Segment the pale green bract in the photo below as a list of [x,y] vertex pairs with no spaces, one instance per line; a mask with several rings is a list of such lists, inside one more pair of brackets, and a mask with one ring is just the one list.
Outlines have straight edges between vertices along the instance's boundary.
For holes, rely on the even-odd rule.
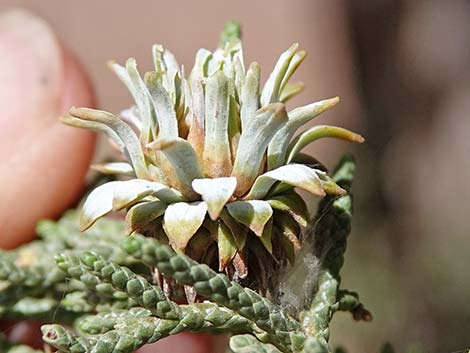
[[[335,137],[362,143],[362,137],[347,130],[332,126],[313,127],[294,138],[299,129],[316,116],[338,103],[338,96],[287,111],[285,102],[301,91],[303,84],[287,82],[307,55],[295,43],[281,55],[264,86],[260,86],[260,66],[254,62],[245,70],[241,40],[232,37],[213,52],[201,48],[197,53],[194,67],[187,78],[173,55],[160,45],[152,46],[154,69],[141,77],[135,59],[129,59],[124,67],[112,61],[109,66],[129,90],[135,101],[135,106],[123,112],[121,117],[102,111],[84,108],[72,108],[69,116],[62,118],[66,124],[104,132],[121,151],[126,161],[93,166],[99,171],[134,179],[107,182],[91,192],[83,207],[81,215],[81,230],[88,229],[99,218],[112,211],[126,210],[126,231],[160,237],[164,234],[168,243],[178,252],[190,251],[189,255],[198,260],[211,261],[208,254],[195,248],[198,243],[209,249],[212,242],[216,243],[220,269],[224,269],[235,260],[233,272],[243,279],[248,267],[246,251],[260,252],[257,242],[272,255],[283,258],[292,257],[292,248],[298,248],[300,230],[308,226],[310,220],[305,210],[300,209],[296,187],[316,196],[345,193],[324,171],[298,162],[297,154],[309,143],[321,137]],[[299,224],[299,231],[292,235],[292,219]]]

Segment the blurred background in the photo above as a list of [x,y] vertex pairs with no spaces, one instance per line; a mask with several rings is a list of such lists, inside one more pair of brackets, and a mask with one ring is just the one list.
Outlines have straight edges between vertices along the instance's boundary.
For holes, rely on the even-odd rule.
[[470,348],[470,223],[468,219],[470,207],[470,2],[461,0],[377,0],[373,1],[309,0],[273,0],[224,2],[207,0],[170,2],[156,1],[38,1],[0,0],[0,11],[16,6],[33,10],[52,25],[66,46],[75,52],[89,72],[95,85],[99,108],[116,112],[130,105],[131,99],[122,84],[106,68],[106,61],[113,58],[121,62],[133,55],[142,70],[151,67],[151,44],[162,43],[190,70],[195,53],[199,47],[215,48],[220,31],[227,20],[238,19],[243,25],[245,62],[259,61],[265,79],[281,52],[296,41],[310,54],[295,76],[306,84],[306,90],[290,103],[291,107],[338,95],[343,102],[314,122],[337,124],[360,132],[367,140],[366,144],[357,147],[333,141],[314,144],[309,151],[332,168],[340,153],[353,151],[359,163],[359,172],[354,190],[356,197],[356,216],[343,273],[344,287],[359,291],[363,301],[375,316],[372,323],[354,323],[348,314],[340,314],[333,320],[332,344],[348,347],[350,352],[376,352],[385,341],[393,342],[399,352],[455,352]]

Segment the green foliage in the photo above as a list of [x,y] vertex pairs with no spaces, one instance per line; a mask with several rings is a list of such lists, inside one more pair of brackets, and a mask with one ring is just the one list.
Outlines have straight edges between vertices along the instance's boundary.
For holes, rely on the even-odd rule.
[[223,274],[217,273],[205,264],[200,264],[183,255],[176,254],[170,247],[160,244],[155,240],[142,237],[135,237],[125,243],[128,249],[134,253],[139,252],[146,260],[147,264],[156,267],[164,274],[175,279],[180,283],[194,287],[198,294],[207,298],[217,304],[228,308],[251,320],[259,327],[277,338],[278,344],[297,349],[302,346],[304,338],[298,322],[288,317],[279,307],[257,293],[236,283],[231,281]]
[[119,299],[110,300],[106,296],[98,295],[86,291],[83,283],[76,281],[68,281],[63,271],[55,265],[54,255],[60,252],[72,254],[91,249],[121,264],[131,266],[139,264],[116,244],[125,238],[122,225],[118,222],[106,219],[102,220],[96,228],[85,233],[81,233],[78,227],[78,212],[69,210],[58,222],[46,221],[39,223],[37,230],[41,239],[22,246],[15,250],[0,252],[0,315],[5,318],[12,319],[20,319],[24,318],[47,321],[54,320],[61,322],[70,323],[81,314],[94,311],[98,307],[109,307],[123,304]]
[[[5,251],[0,254],[0,315],[5,318],[22,319],[40,319],[55,324],[43,325],[43,340],[60,352],[130,353],[144,345],[181,332],[231,333],[230,348],[233,352],[293,352],[326,353],[331,351],[328,345],[328,327],[333,314],[339,310],[352,312],[354,319],[369,320],[370,315],[360,302],[356,293],[340,289],[340,274],[347,237],[351,227],[352,205],[351,194],[342,196],[327,196],[319,207],[314,235],[315,242],[314,255],[322,259],[319,278],[309,307],[294,317],[285,312],[276,302],[229,279],[226,275],[216,272],[208,266],[197,262],[154,239],[136,235],[126,237],[120,220],[102,219],[94,227],[83,234],[79,232],[76,211],[69,212],[58,222],[44,221],[38,227],[41,239],[11,251]],[[155,283],[155,274],[152,269],[195,291],[197,295],[195,303],[182,305],[172,301],[161,287]],[[349,158],[344,158],[334,175],[336,182],[349,191],[354,172],[354,162]],[[3,351],[31,353],[35,351],[23,346],[14,346],[4,338],[1,342]],[[65,328],[60,324],[72,324],[73,332]]]
[[270,344],[264,344],[251,335],[235,335],[230,340],[230,348],[233,352],[244,353],[256,352],[265,353],[279,353],[280,351],[274,346]]
[[[351,228],[352,210],[352,196],[350,194],[340,197],[326,196],[319,205],[315,231],[315,253],[324,259],[322,263],[317,285],[317,291],[313,298],[309,309],[302,317],[302,323],[305,330],[309,335],[318,337],[322,341],[326,343],[329,337],[329,324],[334,313],[338,310],[344,310],[351,311],[356,319],[369,321],[372,317],[359,301],[357,294],[349,291],[341,291],[339,287],[341,282],[340,271],[344,261],[344,253],[346,249],[346,240]],[[356,165],[351,157],[345,156],[334,174],[335,181],[349,192]]]

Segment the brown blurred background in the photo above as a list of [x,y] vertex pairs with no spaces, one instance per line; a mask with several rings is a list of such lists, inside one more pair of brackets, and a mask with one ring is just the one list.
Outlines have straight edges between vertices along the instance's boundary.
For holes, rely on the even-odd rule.
[[470,72],[470,2],[461,0],[395,0],[354,1],[326,0],[198,1],[61,1],[57,0],[39,1],[0,0],[0,11],[15,6],[30,9],[51,23],[64,43],[76,53],[89,71],[95,84],[100,108],[116,112],[130,105],[131,99],[122,84],[106,69],[107,59],[122,61],[133,55],[143,70],[151,65],[151,45],[158,42],[170,49],[188,70],[192,67],[194,55],[198,47],[215,48],[220,30],[228,19],[237,19],[243,23],[245,61],[259,61],[265,77],[271,70],[280,52],[296,41],[310,54],[295,76],[305,82],[306,90],[289,105],[294,106],[337,95],[343,99],[340,105],[316,121],[339,125],[361,132],[368,142],[358,148],[332,141],[315,144],[309,151],[331,166],[340,153],[353,150],[359,162],[359,175],[355,186],[356,200],[356,217],[343,275],[345,287],[359,291],[365,304],[375,314],[373,323],[354,323],[348,315],[339,315],[334,321],[332,336],[334,344],[347,346],[350,352],[376,352],[384,341],[392,341],[399,352],[455,352],[470,347],[470,277],[467,271],[470,261],[470,179]]

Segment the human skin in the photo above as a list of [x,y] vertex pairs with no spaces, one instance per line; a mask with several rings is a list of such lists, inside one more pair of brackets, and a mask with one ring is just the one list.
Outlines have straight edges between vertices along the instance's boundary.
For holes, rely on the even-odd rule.
[[[47,23],[33,15],[23,11],[13,10],[0,14],[0,106],[2,110],[0,117],[0,239],[0,248],[10,249],[35,238],[34,227],[39,219],[57,217],[80,197],[84,178],[94,151],[96,136],[92,133],[60,124],[58,117],[66,113],[71,106],[95,106],[95,99],[91,84],[85,72],[70,52],[63,47]],[[204,353],[213,351],[211,337],[185,334],[168,338],[156,344],[148,346],[139,352],[166,352],[171,349],[172,353],[189,352]],[[8,322],[1,327],[14,341],[40,345],[40,325]]]

